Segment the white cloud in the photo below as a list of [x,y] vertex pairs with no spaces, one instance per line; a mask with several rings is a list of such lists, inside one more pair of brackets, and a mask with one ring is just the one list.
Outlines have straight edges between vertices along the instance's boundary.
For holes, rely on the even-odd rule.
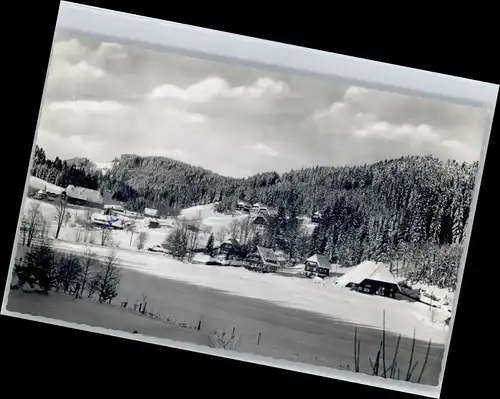
[[383,121],[377,121],[379,122],[365,123],[364,128],[353,130],[352,134],[356,137],[361,138],[366,138],[383,139],[391,141],[394,140],[408,140],[413,143],[436,142],[440,140],[440,135],[436,132],[434,128],[428,125],[423,125],[417,126],[408,124],[402,125],[396,125]]
[[53,56],[58,58],[65,59],[73,57],[80,57],[88,51],[86,47],[82,45],[78,39],[74,38],[64,41],[59,41],[55,42],[53,48],[52,52]]
[[275,81],[269,78],[258,78],[252,85],[231,87],[225,80],[218,77],[209,77],[199,82],[191,85],[184,89],[182,89],[172,84],[168,84],[157,87],[151,92],[149,98],[154,99],[168,98],[191,102],[208,102],[218,97],[226,98],[257,99],[268,97],[274,97],[289,93],[289,89],[285,82],[279,81]]
[[[335,139],[342,137],[350,137],[356,139],[357,145],[364,145],[366,155],[386,152],[387,156],[392,156],[406,147],[406,154],[423,155],[431,154],[439,157],[470,161],[477,160],[480,152],[481,138],[484,134],[480,113],[475,109],[429,100],[425,102],[421,99],[393,93],[357,87],[351,87],[346,90],[343,100],[335,102],[329,107],[314,113],[312,119],[319,132],[323,135]],[[470,124],[448,122],[445,126],[443,117],[436,109],[451,116],[463,118],[458,111],[472,116]],[[423,121],[422,123],[409,123],[408,120]],[[401,123],[396,123],[388,119],[406,121]]]
[[152,106],[148,107],[149,111],[158,115],[162,118],[169,120],[181,120],[185,122],[196,124],[202,123],[206,121],[207,117],[199,113],[190,112],[190,111],[182,109],[171,107]]
[[258,153],[265,156],[273,157],[277,157],[280,153],[269,146],[265,144],[261,143],[258,143],[250,147],[252,149]]
[[100,101],[78,100],[71,101],[51,102],[48,106],[48,111],[70,111],[76,113],[83,114],[87,114],[91,113],[96,114],[110,114],[122,111],[129,109],[129,107],[123,105],[118,102],[114,101]]
[[283,172],[293,168],[316,165],[348,165],[368,163],[404,155],[433,155],[443,158],[454,157],[458,160],[473,158],[482,134],[482,111],[447,103],[358,87],[348,87],[345,83],[295,76],[147,50],[111,43],[102,43],[87,36],[85,41],[74,39],[57,43],[54,50],[40,126],[46,132],[40,135],[40,142],[52,157],[86,156],[93,160],[107,161],[123,153],[165,156],[202,166],[226,175],[241,176],[272,170]]
[[104,70],[94,66],[85,61],[81,61],[76,64],[73,64],[65,60],[56,60],[51,63],[49,75],[49,80],[74,80],[99,79],[103,78],[106,74]]
[[59,156],[60,158],[65,159],[76,157],[86,157],[93,159],[95,154],[100,152],[103,147],[103,142],[100,141],[90,140],[77,135],[63,135],[42,129],[38,129],[37,140],[37,144],[45,149],[49,157]]
[[479,148],[465,144],[465,143],[458,140],[444,140],[440,143],[446,150],[451,151],[456,154],[458,159],[463,160],[470,162],[478,160],[481,154],[481,150]]
[[110,59],[116,60],[127,59],[128,55],[124,47],[118,43],[104,42],[99,45],[99,46],[95,54],[97,58]]

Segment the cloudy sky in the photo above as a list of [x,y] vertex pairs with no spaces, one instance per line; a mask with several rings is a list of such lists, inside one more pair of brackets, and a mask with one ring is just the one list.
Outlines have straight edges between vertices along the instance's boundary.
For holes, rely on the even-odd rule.
[[486,112],[478,108],[352,86],[343,81],[322,80],[185,57],[102,41],[96,38],[59,32],[54,47],[45,93],[37,140],[51,158],[86,157],[96,162],[108,162],[124,153],[165,156],[204,167],[225,175],[240,177],[271,170],[281,172],[306,166],[362,164],[405,155],[433,155],[444,159],[453,158],[462,161],[478,161],[486,129]]

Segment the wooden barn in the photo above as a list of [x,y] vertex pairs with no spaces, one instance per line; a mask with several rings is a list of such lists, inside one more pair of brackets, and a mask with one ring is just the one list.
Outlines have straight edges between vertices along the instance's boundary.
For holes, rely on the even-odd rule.
[[272,272],[276,272],[278,268],[278,259],[273,250],[271,249],[260,246],[257,246],[256,251],[248,255],[245,259],[246,269],[252,270],[265,273]]
[[61,194],[67,198],[68,203],[75,205],[102,209],[104,205],[103,197],[99,191],[81,187],[76,187],[70,184],[63,193]]
[[306,259],[304,273],[308,277],[323,277],[321,278],[328,277],[330,274],[331,268],[330,264],[324,255],[316,254]]
[[228,239],[223,242],[218,249],[218,255],[221,255],[226,257],[227,258],[235,256],[238,257],[241,253],[241,247],[239,243],[236,239]]
[[399,285],[386,264],[369,261],[365,261],[346,273],[337,280],[337,284],[365,293],[381,295],[395,298],[396,294],[401,292]]
[[151,229],[155,229],[160,227],[160,224],[158,219],[154,218],[145,218],[144,221],[144,226]]

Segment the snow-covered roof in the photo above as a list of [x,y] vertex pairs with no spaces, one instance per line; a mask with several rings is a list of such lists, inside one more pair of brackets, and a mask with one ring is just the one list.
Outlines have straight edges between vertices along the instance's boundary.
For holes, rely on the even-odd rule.
[[238,248],[240,246],[239,242],[235,239],[231,238],[227,239],[222,243],[222,245],[226,244],[231,245],[234,247]]
[[390,271],[386,264],[374,262],[375,261],[365,261],[343,275],[337,280],[337,284],[345,286],[350,283],[359,284],[364,280],[367,279],[381,282],[398,285],[397,281]]
[[30,175],[29,180],[29,186],[34,189],[39,190],[45,190],[45,191],[59,195],[64,191],[64,188],[62,187],[57,186],[34,176]]
[[260,214],[252,217],[251,222],[252,224],[256,222],[259,218],[263,219],[266,224],[269,224],[270,222],[269,218],[267,217],[269,216],[264,213],[262,213]]
[[144,210],[144,214],[150,216],[156,217],[158,215],[158,211],[157,209],[149,208],[145,208]]
[[100,192],[95,190],[90,189],[81,187],[76,187],[70,184],[65,191],[67,196],[70,197],[75,198],[89,202],[97,203],[102,204],[103,202],[103,198]]
[[257,246],[257,250],[258,252],[265,261],[278,261],[276,255],[272,249],[263,247],[261,246]]
[[325,256],[319,254],[315,254],[307,259],[308,262],[312,262],[316,263],[318,267],[325,268],[329,270],[331,270],[331,266]]

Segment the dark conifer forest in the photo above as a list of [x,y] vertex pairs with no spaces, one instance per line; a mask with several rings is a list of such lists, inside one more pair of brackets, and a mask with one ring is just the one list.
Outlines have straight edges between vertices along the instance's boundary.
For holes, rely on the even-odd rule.
[[[48,160],[43,149],[37,146],[31,171],[33,175],[56,185],[65,187],[70,184],[94,189],[110,191],[115,199],[126,203],[131,210],[142,211],[146,206],[159,209],[164,214],[177,214],[180,209],[196,205],[215,203],[219,212],[233,212],[238,201],[261,202],[276,210],[264,235],[256,238],[261,244],[283,250],[291,260],[301,260],[314,253],[324,254],[331,262],[346,266],[355,265],[364,260],[375,260],[389,263],[396,274],[404,274],[409,280],[435,284],[442,287],[454,288],[469,216],[478,163],[459,163],[453,160],[443,161],[430,157],[408,156],[360,166],[311,167],[280,174],[271,171],[242,179],[222,176],[205,169],[163,157],[143,157],[126,154],[114,160],[112,169],[104,174],[87,159],[60,160]],[[322,212],[323,219],[310,235],[303,227],[300,219],[317,211]]]

